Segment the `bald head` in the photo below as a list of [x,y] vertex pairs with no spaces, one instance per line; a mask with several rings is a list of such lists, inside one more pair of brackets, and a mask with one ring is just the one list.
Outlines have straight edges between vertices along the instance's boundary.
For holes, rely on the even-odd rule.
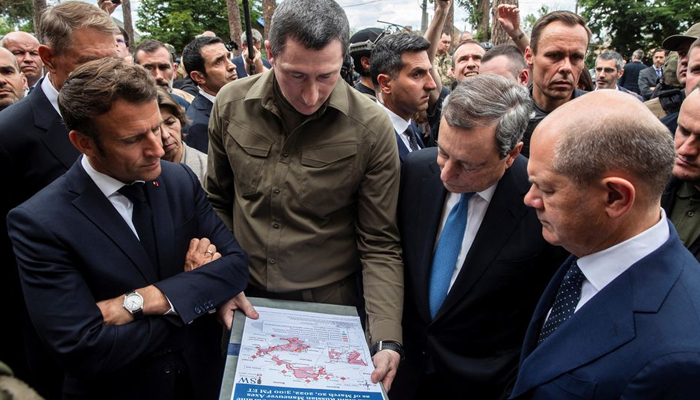
[[623,92],[605,90],[588,93],[559,107],[539,124],[532,137],[528,173],[532,186],[525,198],[525,203],[537,210],[537,215],[543,225],[543,236],[549,243],[560,246],[579,257],[602,251],[637,235],[660,222],[660,198],[671,172],[675,157],[671,136],[668,131],[641,102]]
[[1,45],[12,53],[17,60],[20,69],[26,78],[28,86],[33,86],[43,75],[43,63],[38,53],[39,41],[32,35],[25,32],[18,31],[8,33],[3,37]]
[[13,104],[24,97],[24,91],[26,87],[26,80],[20,71],[17,61],[12,53],[7,49],[0,47],[0,111]]
[[556,142],[552,166],[555,171],[569,177],[578,183],[589,184],[603,177],[606,173],[613,171],[623,175],[644,189],[639,192],[649,199],[658,199],[669,179],[674,159],[672,140],[665,126],[640,102],[633,97],[619,91],[596,91],[566,103],[558,108],[542,121],[533,134],[532,147],[537,146],[536,142],[551,141]]

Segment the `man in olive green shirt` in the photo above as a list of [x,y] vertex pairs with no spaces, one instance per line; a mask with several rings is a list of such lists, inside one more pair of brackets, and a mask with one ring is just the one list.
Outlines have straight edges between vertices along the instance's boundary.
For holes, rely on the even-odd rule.
[[239,239],[242,246],[249,254],[250,280],[246,295],[349,305],[361,305],[356,278],[361,270],[369,342],[373,349],[375,370],[371,377],[389,389],[402,354],[401,316],[403,301],[403,268],[398,230],[395,223],[399,180],[399,160],[392,124],[381,108],[338,78],[349,40],[348,20],[339,5],[331,0],[285,0],[277,9],[273,17],[267,51],[273,70],[229,84],[219,92],[211,114],[208,171],[205,186],[214,208]]
[[700,184],[700,90],[696,87],[686,98],[682,104],[678,119],[678,125],[674,137],[676,152],[676,159],[673,170],[673,176],[662,196],[661,205],[665,210],[668,217],[674,224],[684,245],[700,260],[700,192],[698,188]]

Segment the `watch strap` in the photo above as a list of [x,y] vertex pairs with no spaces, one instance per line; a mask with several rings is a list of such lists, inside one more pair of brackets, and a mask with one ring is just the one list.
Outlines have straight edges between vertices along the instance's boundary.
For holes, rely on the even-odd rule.
[[373,356],[380,351],[385,350],[392,350],[398,353],[402,362],[405,358],[405,354],[402,346],[398,342],[392,341],[377,341],[372,347],[371,351],[371,355]]

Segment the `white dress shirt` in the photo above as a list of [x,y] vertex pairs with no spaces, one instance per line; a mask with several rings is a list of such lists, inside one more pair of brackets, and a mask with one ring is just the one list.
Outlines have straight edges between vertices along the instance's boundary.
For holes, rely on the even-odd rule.
[[98,188],[110,202],[136,236],[138,239],[138,234],[132,221],[133,211],[133,203],[125,196],[117,191],[127,184],[107,175],[97,171],[90,164],[87,156],[82,155],[81,164],[88,175],[94,182]]
[[582,286],[581,296],[575,311],[577,311],[606,286],[622,274],[634,264],[660,247],[668,240],[670,234],[665,211],[661,209],[660,220],[653,226],[639,234],[625,241],[604,250],[579,258],[577,263],[585,277]]
[[403,133],[410,125],[411,121],[410,119],[407,121],[402,118],[386,107],[381,103],[377,101],[377,104],[384,108],[390,118],[392,124],[399,137],[403,142],[408,150],[408,152],[412,152],[409,137]]
[[42,82],[41,87],[45,95],[51,104],[58,114],[62,117],[59,109],[58,102],[58,98],[59,94],[57,90],[53,86],[50,80],[50,73],[47,73]]
[[213,104],[216,98],[216,97],[204,91],[200,88],[198,90],[199,94],[200,94],[210,101]]
[[[453,272],[448,291],[451,289],[459,274],[463,265],[470,248],[478,232],[487,210],[499,182],[481,192],[477,192],[468,200],[468,211],[466,228],[459,254]],[[460,200],[461,194],[448,192],[446,197],[437,237],[434,243],[437,244],[449,214],[452,209]]]

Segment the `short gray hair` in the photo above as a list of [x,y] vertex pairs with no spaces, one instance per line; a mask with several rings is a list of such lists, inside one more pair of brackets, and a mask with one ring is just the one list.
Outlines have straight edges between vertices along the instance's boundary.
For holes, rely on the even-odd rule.
[[334,0],[285,0],[277,8],[273,14],[269,36],[270,46],[274,55],[278,55],[283,53],[288,39],[294,39],[307,49],[320,50],[336,39],[340,40],[342,47],[341,57],[346,53],[349,45],[349,22],[343,9]]
[[640,49],[638,49],[634,51],[632,55],[633,58],[641,61],[643,59],[644,55],[644,51]]
[[602,53],[598,56],[596,60],[596,65],[598,60],[603,60],[605,61],[614,60],[615,62],[616,67],[617,71],[621,71],[623,67],[623,59],[622,55],[617,52],[613,51],[607,51]]
[[41,43],[51,48],[55,55],[63,55],[66,51],[72,47],[72,36],[74,31],[78,29],[90,28],[106,34],[116,35],[120,33],[117,26],[106,12],[94,5],[78,1],[68,1],[46,9],[41,16],[40,23],[42,38]]
[[[256,29],[251,29],[251,33],[253,38],[253,41],[256,42],[260,43],[261,42],[263,38],[261,33]],[[245,31],[244,30],[240,37],[241,43],[242,44],[247,44],[247,35]]]
[[485,74],[474,77],[458,85],[452,93],[445,100],[443,106],[443,116],[449,126],[465,130],[496,124],[495,138],[500,157],[505,158],[520,142],[528,124],[533,106],[532,101],[526,89],[515,82],[497,75]]
[[554,171],[569,177],[579,184],[588,185],[603,177],[609,171],[619,171],[631,174],[642,184],[648,186],[651,194],[650,200],[658,200],[671,176],[675,157],[674,143],[668,129],[659,121],[651,116],[636,115],[632,116],[621,111],[615,115],[587,119],[587,124],[576,129],[572,126],[565,126],[559,131],[560,137],[556,145],[552,165]]

